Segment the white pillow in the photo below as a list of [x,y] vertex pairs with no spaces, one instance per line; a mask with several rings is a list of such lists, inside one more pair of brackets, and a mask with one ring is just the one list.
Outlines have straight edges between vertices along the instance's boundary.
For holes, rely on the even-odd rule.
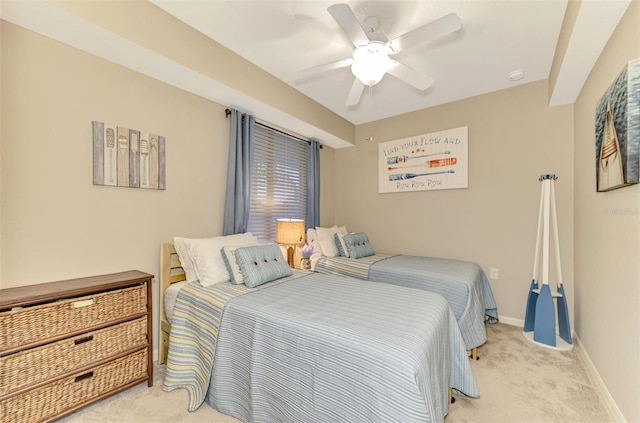
[[334,257],[339,256],[339,252],[335,242],[334,234],[337,233],[346,234],[347,232],[346,227],[342,226],[342,227],[333,226],[332,228],[328,228],[316,227],[316,231],[319,243],[322,250],[324,256],[329,257]]
[[315,245],[317,242],[317,234],[316,230],[312,228],[308,228],[306,237],[307,236],[306,240],[308,244],[313,245]]
[[174,245],[184,271],[187,282],[194,281],[198,279],[194,266],[194,264],[189,252],[189,246],[191,239],[187,238],[179,237],[174,237]]
[[217,283],[228,281],[230,280],[230,275],[224,262],[221,253],[221,249],[226,245],[243,246],[258,245],[258,240],[251,233],[247,233],[202,239],[192,239],[190,242],[189,250],[199,282],[204,286],[211,286]]

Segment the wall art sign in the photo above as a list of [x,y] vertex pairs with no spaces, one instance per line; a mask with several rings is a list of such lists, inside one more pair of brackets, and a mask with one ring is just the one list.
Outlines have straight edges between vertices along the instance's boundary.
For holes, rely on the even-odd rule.
[[378,147],[379,177],[379,193],[405,192],[414,191],[468,188],[468,126],[457,128],[380,143]]
[[98,121],[93,121],[93,185],[104,185],[161,190],[165,190],[165,137]]
[[601,98],[595,109],[596,171],[596,184],[598,192],[607,191],[638,183],[639,179],[640,123],[640,58],[628,63],[613,82]]

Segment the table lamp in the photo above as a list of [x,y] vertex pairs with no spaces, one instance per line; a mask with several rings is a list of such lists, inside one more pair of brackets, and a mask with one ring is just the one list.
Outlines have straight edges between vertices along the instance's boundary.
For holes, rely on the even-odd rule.
[[295,246],[304,244],[305,234],[305,220],[288,218],[290,219],[276,219],[276,229],[275,242],[279,244],[283,244],[287,246],[287,261],[291,268],[294,268],[294,252]]

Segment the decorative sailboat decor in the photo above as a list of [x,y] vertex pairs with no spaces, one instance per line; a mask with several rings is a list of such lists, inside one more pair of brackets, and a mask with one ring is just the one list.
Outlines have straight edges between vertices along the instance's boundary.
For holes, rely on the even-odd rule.
[[595,129],[596,151],[596,177],[597,191],[601,192],[615,189],[640,182],[640,58],[628,63],[601,98],[596,107],[596,124]]

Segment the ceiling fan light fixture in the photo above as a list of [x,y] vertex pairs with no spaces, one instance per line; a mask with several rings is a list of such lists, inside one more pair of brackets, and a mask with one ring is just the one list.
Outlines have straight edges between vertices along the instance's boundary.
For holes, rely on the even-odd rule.
[[393,63],[389,56],[390,50],[384,43],[378,42],[371,42],[367,45],[358,47],[354,50],[353,57],[354,62],[351,67],[352,73],[365,85],[372,86],[380,82],[383,77]]

